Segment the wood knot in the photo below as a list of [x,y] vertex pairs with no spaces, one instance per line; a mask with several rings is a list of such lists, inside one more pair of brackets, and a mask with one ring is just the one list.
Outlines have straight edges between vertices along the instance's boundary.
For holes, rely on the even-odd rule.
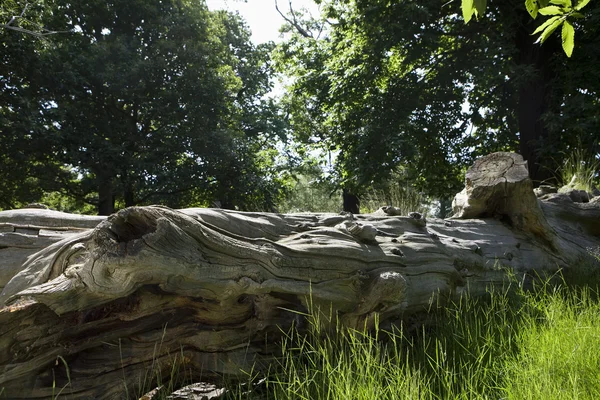
[[392,250],[391,248],[391,253],[399,256],[404,257],[405,255],[402,251],[401,249],[397,248],[393,248]]

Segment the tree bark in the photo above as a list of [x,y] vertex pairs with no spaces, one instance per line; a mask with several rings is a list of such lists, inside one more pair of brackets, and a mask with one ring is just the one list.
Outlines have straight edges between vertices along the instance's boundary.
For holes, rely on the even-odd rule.
[[113,214],[115,211],[115,201],[113,183],[111,178],[99,178],[98,189],[99,198],[98,203],[98,214],[102,216],[107,216]]
[[125,206],[130,207],[136,205],[135,198],[134,189],[133,191],[133,186],[130,182],[125,180],[123,183],[124,189],[123,193],[124,197]]
[[542,119],[544,113],[551,109],[552,95],[552,83],[555,73],[552,63],[552,56],[561,51],[553,36],[541,46],[535,43],[531,33],[535,28],[529,15],[525,14],[526,22],[520,25],[517,32],[515,41],[519,52],[517,60],[518,64],[530,68],[522,79],[519,90],[518,117],[520,154],[527,160],[530,176],[535,186],[554,177],[549,169],[540,164],[539,148],[544,139],[548,137],[548,131]]
[[353,214],[360,214],[360,202],[359,198],[348,190],[343,188],[343,211],[352,213]]
[[[156,206],[127,208],[107,218],[88,220],[97,227],[76,232],[30,256],[5,286],[0,297],[0,385],[9,399],[51,398],[53,387],[66,387],[63,394],[77,398],[116,399],[133,392],[152,366],[167,375],[177,361],[191,378],[206,381],[264,369],[278,352],[281,334],[293,325],[304,330],[302,312],[325,312],[350,327],[372,326],[376,317],[382,326],[394,324],[469,291],[474,295],[485,294],[490,285],[501,285],[507,280],[507,269],[527,282],[533,276],[555,273],[558,268],[580,268],[585,260],[593,261],[587,249],[600,247],[600,197],[586,203],[573,203],[567,195],[555,193],[536,199],[522,157],[501,152],[478,161],[467,174],[466,189],[454,199],[455,217],[449,220],[427,219],[416,213],[402,217],[394,207],[384,207],[370,215],[247,213],[213,209],[174,210]],[[0,213],[0,221],[21,218],[18,210]],[[68,216],[44,215],[49,223]]]

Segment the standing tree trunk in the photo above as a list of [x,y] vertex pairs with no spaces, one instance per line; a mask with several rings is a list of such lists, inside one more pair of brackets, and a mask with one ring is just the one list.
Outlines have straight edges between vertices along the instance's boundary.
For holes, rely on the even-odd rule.
[[555,76],[555,71],[552,64],[552,58],[560,49],[553,36],[542,45],[535,44],[531,32],[535,28],[529,15],[525,13],[526,22],[520,25],[515,39],[519,53],[517,62],[521,66],[529,67],[522,79],[519,90],[518,119],[520,139],[520,153],[527,160],[530,177],[536,186],[549,179],[553,178],[551,170],[540,163],[539,148],[542,143],[548,136],[548,131],[542,119],[543,114],[551,109],[552,95],[552,83]]
[[359,198],[348,190],[344,188],[342,193],[343,197],[343,211],[352,213],[353,214],[360,214],[360,202]]
[[125,205],[126,207],[130,207],[136,205],[135,199],[135,195],[133,187],[133,184],[128,180],[130,179],[124,179],[122,183],[123,185],[123,193]]
[[[512,153],[495,153],[478,161],[467,173],[466,189],[454,199],[455,218],[449,220],[427,219],[416,213],[402,217],[394,207],[384,207],[370,215],[248,213],[211,209],[174,210],[158,206],[126,208],[102,221],[93,229],[83,230],[32,254],[5,286],[0,297],[0,385],[10,399],[52,398],[53,387],[64,388],[63,395],[75,398],[118,399],[146,378],[151,365],[168,377],[176,356],[191,379],[217,380],[246,371],[266,369],[277,353],[282,332],[293,326],[306,329],[300,313],[323,311],[350,327],[373,326],[375,320],[387,327],[429,309],[433,303],[442,305],[468,291],[474,295],[485,294],[490,286],[506,283],[508,270],[526,282],[532,277],[555,273],[560,268],[583,268],[585,262],[594,262],[587,249],[600,247],[600,196],[587,203],[573,203],[567,195],[554,193],[536,200],[523,158]],[[9,249],[13,240],[28,236],[15,230],[0,234]],[[18,212],[0,212],[0,221],[20,216]],[[69,219],[52,214],[46,221]]]
[[113,178],[101,176],[98,177],[99,182],[98,185],[98,192],[99,196],[98,205],[98,214],[104,216],[112,215],[115,211],[115,202],[114,191],[112,179]]

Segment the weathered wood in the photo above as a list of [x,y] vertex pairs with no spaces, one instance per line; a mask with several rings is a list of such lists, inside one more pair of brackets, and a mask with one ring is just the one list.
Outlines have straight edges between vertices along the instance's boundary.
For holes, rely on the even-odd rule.
[[548,224],[540,208],[537,203],[537,199],[533,191],[533,185],[528,175],[527,164],[520,155],[514,153],[498,152],[478,159],[468,170],[466,176],[465,188],[461,193],[457,194],[453,202],[454,218],[474,218],[497,217],[502,218],[509,224],[518,230],[530,232],[553,250],[557,250],[557,239],[553,230]]
[[82,216],[35,208],[28,209],[12,210],[0,212],[0,293],[6,284],[10,280],[20,271],[27,258],[38,251],[79,232],[93,228],[106,217]]
[[[434,302],[442,303],[468,290],[475,294],[484,293],[489,285],[504,283],[507,269],[519,275],[552,273],[558,269],[579,265],[587,256],[587,248],[599,246],[600,204],[594,200],[586,204],[568,203],[568,196],[555,194],[538,202],[522,171],[508,173],[501,177],[481,179],[470,173],[461,208],[453,220],[426,219],[416,213],[402,217],[390,206],[369,215],[247,213],[212,209],[174,210],[157,206],[128,208],[108,217],[88,220],[97,227],[75,233],[30,256],[4,288],[0,297],[0,387],[10,399],[51,398],[53,385],[59,387],[68,383],[63,359],[69,367],[70,384],[64,392],[75,398],[120,399],[126,388],[131,392],[152,365],[168,372],[177,356],[193,379],[210,380],[268,363],[278,349],[277,338],[292,324],[303,328],[303,318],[294,311],[330,310],[347,326],[362,326],[378,317],[382,324],[393,323],[428,308]],[[476,171],[499,171],[480,162]],[[20,218],[17,210],[9,218]],[[521,161],[510,155],[516,166]]]

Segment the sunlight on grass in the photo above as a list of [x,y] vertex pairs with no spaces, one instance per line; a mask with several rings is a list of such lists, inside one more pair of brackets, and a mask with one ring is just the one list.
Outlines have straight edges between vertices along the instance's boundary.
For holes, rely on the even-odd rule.
[[600,352],[598,351],[600,343],[600,306],[597,300],[593,302],[589,290],[584,289],[578,294],[566,293],[566,289],[562,288],[547,296],[530,302],[537,307],[540,314],[537,320],[530,318],[524,331],[519,340],[520,350],[518,355],[507,362],[507,373],[509,378],[506,383],[508,398],[520,399],[534,398],[545,399],[600,399]]
[[[492,290],[487,298],[470,298],[466,296],[449,306],[431,313],[431,323],[410,332],[403,327],[386,329],[379,326],[372,332],[343,328],[338,324],[333,333],[320,329],[323,315],[315,310],[307,317],[310,325],[308,334],[300,336],[294,328],[285,334],[282,344],[282,359],[271,368],[262,389],[246,398],[277,399],[476,399],[600,399],[600,315],[600,306],[595,292],[588,289],[568,289],[564,286],[552,287],[547,282],[532,292],[525,292],[516,287]],[[239,393],[234,390],[229,394],[231,398],[242,398]]]
[[571,189],[584,190],[592,193],[596,183],[596,177],[600,170],[600,161],[594,156],[589,154],[584,150],[578,149],[571,152],[564,162],[560,171],[560,177],[563,185],[568,185]]
[[371,213],[383,206],[393,206],[401,210],[402,215],[408,215],[409,212],[419,212],[425,215],[429,214],[429,200],[423,195],[407,184],[403,185],[400,183],[394,182],[384,189],[380,189],[370,188],[361,198],[361,206],[365,213]]

